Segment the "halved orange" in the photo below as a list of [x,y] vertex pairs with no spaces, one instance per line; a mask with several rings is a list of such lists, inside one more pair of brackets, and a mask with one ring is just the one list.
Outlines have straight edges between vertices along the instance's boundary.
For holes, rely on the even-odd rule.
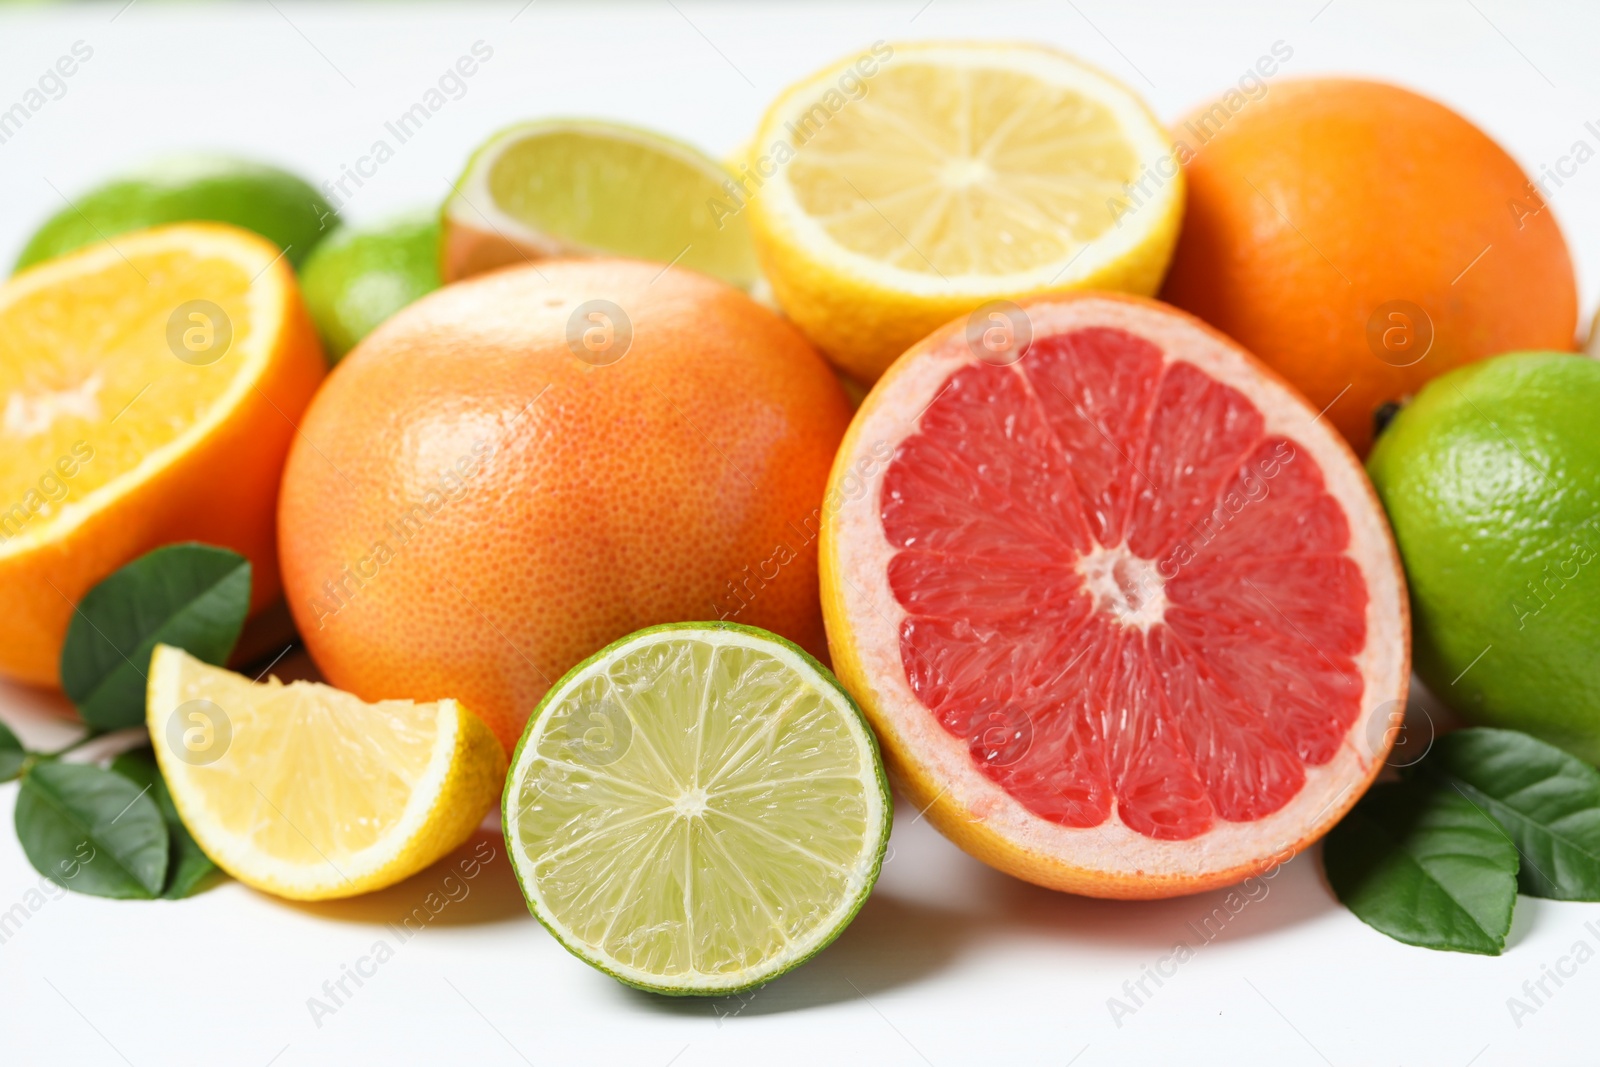
[[912,348],[871,391],[841,446],[825,500],[820,561],[826,626],[836,672],[877,728],[891,772],[917,808],[963,848],[1000,869],[1051,888],[1107,897],[1166,897],[1226,885],[1269,869],[1319,837],[1355,802],[1381,768],[1408,685],[1409,625],[1402,575],[1388,525],[1357,459],[1333,428],[1282,380],[1222,335],[1156,301],[1094,293],[1042,297],[975,324],[959,319]]
[[299,417],[326,370],[289,263],[271,242],[230,225],[187,223],[127,234],[25,271],[0,287],[0,673],[26,682],[54,685],[61,644],[76,601],[102,577],[153,547],[193,539],[234,549],[250,558],[254,572],[253,606],[259,608],[279,595],[274,529],[278,479]]

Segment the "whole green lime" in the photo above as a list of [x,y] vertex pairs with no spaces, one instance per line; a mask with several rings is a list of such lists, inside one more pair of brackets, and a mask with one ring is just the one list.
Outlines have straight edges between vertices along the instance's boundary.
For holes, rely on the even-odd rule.
[[229,223],[262,235],[283,248],[290,263],[298,267],[337,221],[335,210],[322,194],[302,179],[274,166],[220,155],[190,155],[162,160],[99,186],[75,198],[41,226],[28,241],[14,266],[15,271],[125,232],[175,222],[201,220]]
[[336,231],[314,251],[301,273],[301,286],[310,312],[321,336],[330,361],[337,361],[370,332],[397,311],[440,286],[439,253],[440,224],[436,208],[403,216],[370,228],[345,227]]
[[1394,528],[1410,586],[1416,670],[1434,693],[1472,722],[1524,730],[1600,763],[1600,360],[1560,353],[1512,353],[1451,372],[1430,382],[1381,434],[1367,466]]

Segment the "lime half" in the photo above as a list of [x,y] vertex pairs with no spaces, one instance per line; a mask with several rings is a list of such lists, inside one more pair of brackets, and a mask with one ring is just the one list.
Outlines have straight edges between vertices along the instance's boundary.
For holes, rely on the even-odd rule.
[[691,146],[650,131],[598,120],[552,120],[521,124],[498,133],[475,152],[444,208],[443,277],[449,282],[499,266],[552,256],[579,255],[621,255],[690,267],[747,290],[761,277],[747,226],[726,186],[731,177],[720,163]]
[[649,627],[614,643],[569,672],[540,702],[516,751],[503,800],[507,847],[531,911],[571,953],[629,985],[672,995],[724,994],[757,986],[805,962],[840,933],[864,903],[880,871],[892,819],[889,792],[874,738],[856,705],[830,673],[795,645],[759,629],[718,622]]

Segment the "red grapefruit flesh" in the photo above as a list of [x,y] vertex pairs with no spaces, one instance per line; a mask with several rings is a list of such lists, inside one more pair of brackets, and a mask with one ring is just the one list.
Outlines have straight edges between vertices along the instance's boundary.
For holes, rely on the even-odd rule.
[[1105,896],[1168,896],[1230,883],[1282,861],[1326,831],[1372,782],[1391,740],[1390,716],[1407,695],[1408,623],[1397,556],[1384,518],[1357,459],[1313,408],[1244,351],[1188,316],[1150,300],[1087,294],[1039,299],[1025,306],[1033,340],[1010,363],[970,341],[966,321],[953,323],[906,354],[869,395],[844,442],[824,507],[823,588],[830,647],[841,677],[871,715],[902,788],[953,839],[995,866],[1044,885]]

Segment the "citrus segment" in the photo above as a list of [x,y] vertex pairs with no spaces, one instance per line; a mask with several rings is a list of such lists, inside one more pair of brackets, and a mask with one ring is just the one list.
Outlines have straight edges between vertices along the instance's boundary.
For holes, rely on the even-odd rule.
[[253,605],[257,610],[278,596],[273,523],[278,481],[298,417],[326,370],[285,257],[266,240],[230,226],[183,224],[125,235],[28,270],[0,287],[0,670],[33,683],[55,683],[60,643],[75,603],[97,580],[151,548],[176,541],[197,540],[234,549],[250,557],[257,578]]
[[484,723],[453,700],[424,704],[396,700],[368,704],[328,686],[302,682],[283,685],[274,677],[263,683],[208,665],[170,646],[157,646],[151,660],[147,713],[152,743],[184,822],[208,856],[240,881],[278,895],[302,900],[342,897],[382,888],[421,870],[463,842],[490,809],[503,781],[505,765],[501,748]]
[[753,160],[743,175],[758,252],[780,304],[833,360],[863,381],[873,381],[906,346],[953,316],[993,301],[1066,285],[1155,291],[1173,246],[1184,199],[1169,135],[1131,91],[1099,72],[1050,49],[1011,44],[929,43],[875,47],[871,55],[852,56],[791,87],[769,110],[749,151]]
[[1236,879],[1329,826],[1379,768],[1391,702],[1404,699],[1405,614],[1388,530],[1353,457],[1300,400],[1228,342],[1157,304],[1092,296],[1047,298],[1027,306],[1034,341],[1014,364],[977,359],[957,323],[909,353],[865,402],[834,471],[861,470],[863,442],[889,441],[894,454],[862,493],[831,492],[824,525],[825,616],[840,675],[866,707],[913,795],[958,840],[980,837],[979,855],[1015,847],[1027,854],[1001,864],[1046,884],[1114,895],[1163,895]]
[[516,751],[504,799],[508,847],[532,911],[573,954],[630,984],[670,994],[729,992],[765,982],[816,953],[850,921],[872,887],[887,843],[891,807],[873,739],[852,701],[822,667],[797,648],[760,630],[723,624],[682,624],[644,630],[609,647],[576,668],[550,691]]

